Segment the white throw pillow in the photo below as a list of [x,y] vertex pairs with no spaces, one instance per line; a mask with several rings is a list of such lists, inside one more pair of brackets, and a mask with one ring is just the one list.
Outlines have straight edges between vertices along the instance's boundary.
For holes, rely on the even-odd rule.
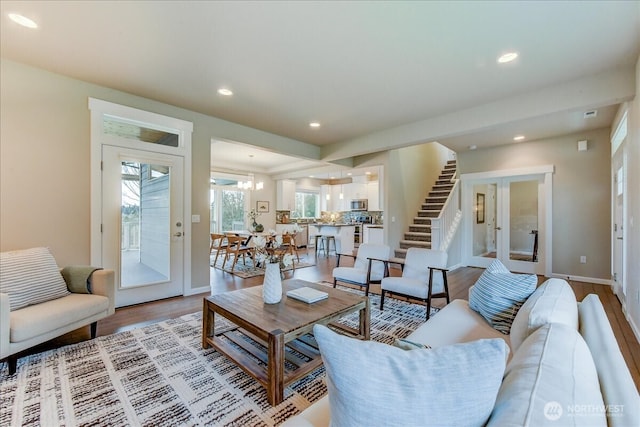
[[566,325],[552,323],[541,327],[531,334],[514,354],[512,359],[507,367],[494,409],[487,426],[492,427],[516,426],[521,427],[556,426],[568,427],[575,426],[607,426],[607,421],[603,410],[604,405],[595,365],[588,347],[581,335],[573,328]]
[[511,348],[514,353],[525,339],[538,328],[548,323],[561,323],[578,330],[578,310],[577,301],[572,288],[565,280],[554,278],[546,281],[532,293],[519,310],[511,326],[510,335]]
[[494,260],[482,274],[470,291],[469,302],[469,307],[483,316],[493,328],[505,334],[509,334],[511,325],[520,307],[536,288],[537,284],[537,275],[512,273],[498,260]]
[[406,351],[393,346],[371,341],[362,341],[340,335],[321,325],[315,325],[314,334],[319,346],[326,369],[332,427],[357,426],[483,426],[491,413],[502,378],[509,349],[503,339],[478,340],[473,342],[440,347],[435,349]]
[[12,311],[31,305],[63,297],[70,294],[53,256],[48,248],[40,247],[30,249],[5,252],[0,253],[0,293],[5,293],[9,295],[10,309]]

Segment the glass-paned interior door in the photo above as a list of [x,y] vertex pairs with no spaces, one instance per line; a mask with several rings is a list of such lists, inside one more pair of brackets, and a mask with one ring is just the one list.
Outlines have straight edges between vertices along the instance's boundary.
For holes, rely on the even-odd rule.
[[512,177],[474,182],[468,187],[471,191],[466,191],[468,199],[465,204],[469,216],[467,220],[467,234],[470,238],[469,251],[469,265],[487,267],[493,259],[500,259],[510,271],[544,274],[541,246],[544,235],[541,231],[544,224],[541,220],[544,205],[542,196],[543,188],[543,177],[530,177]]

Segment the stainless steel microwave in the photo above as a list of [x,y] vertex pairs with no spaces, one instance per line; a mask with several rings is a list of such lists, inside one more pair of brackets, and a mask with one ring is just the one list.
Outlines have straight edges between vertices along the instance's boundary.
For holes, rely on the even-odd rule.
[[366,199],[352,199],[350,203],[350,210],[353,211],[367,211],[368,209],[368,200]]

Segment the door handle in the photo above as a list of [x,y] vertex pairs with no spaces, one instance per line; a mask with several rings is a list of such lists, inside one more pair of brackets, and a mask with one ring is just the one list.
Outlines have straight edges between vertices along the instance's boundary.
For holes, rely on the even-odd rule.
[[618,240],[623,240],[623,237],[617,237]]
[[495,227],[495,230],[499,230],[497,231],[501,230],[501,227]]
[[173,235],[176,237],[180,237],[182,236],[182,232],[177,232]]

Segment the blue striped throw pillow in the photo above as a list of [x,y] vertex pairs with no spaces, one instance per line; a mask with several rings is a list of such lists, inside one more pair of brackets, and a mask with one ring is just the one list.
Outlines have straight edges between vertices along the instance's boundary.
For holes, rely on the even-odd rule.
[[536,288],[537,284],[537,276],[532,274],[515,274],[510,272],[499,260],[495,260],[481,275],[470,292],[469,306],[485,318],[493,328],[505,334],[509,334],[512,323],[519,309]]

